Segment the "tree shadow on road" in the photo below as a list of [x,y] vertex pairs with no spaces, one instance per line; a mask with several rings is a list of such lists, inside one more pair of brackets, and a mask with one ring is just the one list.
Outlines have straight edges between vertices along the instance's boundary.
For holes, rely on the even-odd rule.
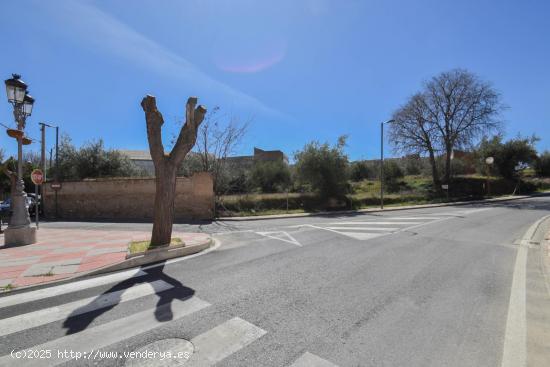
[[[147,274],[130,278],[118,283],[101,294],[88,304],[74,310],[66,319],[63,324],[63,328],[67,329],[66,335],[77,333],[86,329],[95,319],[109,311],[118,305],[121,301],[121,297],[125,291],[138,284],[150,283],[153,288],[158,299],[155,309],[155,316],[158,321],[165,322],[173,319],[172,305],[172,301],[176,299],[182,301],[191,298],[195,292],[194,290],[185,286],[178,280],[164,273],[164,263],[147,270],[141,268]],[[167,289],[166,285],[155,281],[163,281],[172,287]],[[107,297],[109,300],[107,307],[101,307],[101,304],[107,302]],[[163,287],[159,288],[160,283]]]

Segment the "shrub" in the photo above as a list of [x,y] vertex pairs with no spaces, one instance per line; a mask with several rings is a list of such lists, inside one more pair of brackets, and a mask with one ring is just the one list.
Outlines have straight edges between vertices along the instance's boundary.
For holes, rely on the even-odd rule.
[[252,187],[261,189],[262,192],[269,193],[283,191],[289,187],[291,183],[291,174],[288,165],[281,161],[272,161],[262,162],[260,161],[255,163],[250,174],[250,183]]
[[517,166],[525,166],[536,162],[537,156],[534,144],[538,140],[536,137],[526,138],[519,136],[504,143],[501,136],[498,135],[489,140],[485,139],[481,142],[477,151],[479,157],[479,161],[482,167],[485,165],[485,158],[490,156],[494,157],[494,168],[491,172],[500,174],[503,178],[515,178],[518,174]]
[[302,183],[309,184],[313,190],[325,198],[334,197],[338,197],[346,194],[349,190],[349,186],[347,181],[348,159],[347,155],[343,151],[347,137],[343,136],[338,139],[338,143],[331,147],[328,143],[322,144],[315,141],[305,145],[302,151],[295,153],[296,169],[298,180]]
[[357,182],[369,178],[370,170],[369,166],[368,166],[367,162],[363,161],[355,161],[357,162],[353,162],[350,166],[350,179],[353,181]]
[[535,163],[535,168],[536,172],[539,177],[550,177],[550,152],[548,151],[543,152],[538,158]]
[[394,192],[399,190],[401,180],[404,176],[403,172],[399,165],[393,160],[389,160],[384,162],[384,181],[386,188],[389,192]]

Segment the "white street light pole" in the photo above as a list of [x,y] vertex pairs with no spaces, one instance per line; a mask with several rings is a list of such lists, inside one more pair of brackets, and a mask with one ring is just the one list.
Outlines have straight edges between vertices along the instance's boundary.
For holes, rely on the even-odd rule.
[[17,174],[16,185],[14,194],[12,198],[12,204],[13,212],[8,227],[5,232],[5,245],[22,245],[31,244],[36,242],[36,229],[30,226],[31,222],[27,207],[27,196],[24,190],[22,152],[22,146],[31,142],[28,138],[24,136],[24,130],[27,116],[31,116],[34,100],[28,93],[26,84],[21,80],[19,75],[13,74],[11,79],[5,80],[8,102],[12,104],[14,109],[14,117],[17,124],[17,129],[8,129],[7,133],[9,136],[17,139],[18,149]]

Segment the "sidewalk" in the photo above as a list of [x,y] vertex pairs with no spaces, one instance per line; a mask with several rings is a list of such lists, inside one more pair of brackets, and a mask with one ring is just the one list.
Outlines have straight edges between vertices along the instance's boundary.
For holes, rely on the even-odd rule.
[[[42,228],[37,232],[38,242],[32,245],[6,248],[0,246],[0,291],[3,290],[40,284],[81,275],[109,266],[124,262],[126,258],[128,243],[133,240],[144,240],[150,237],[150,232],[128,231],[63,229]],[[187,246],[210,241],[210,236],[203,233],[180,233],[174,232],[172,236],[181,238]],[[4,242],[3,233],[0,237],[0,244]]]

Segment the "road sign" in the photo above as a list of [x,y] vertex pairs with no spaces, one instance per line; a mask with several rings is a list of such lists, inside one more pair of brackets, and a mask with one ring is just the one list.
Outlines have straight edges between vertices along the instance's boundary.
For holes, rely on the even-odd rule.
[[445,184],[444,184],[442,185],[441,186],[443,190],[448,190],[449,185]]
[[59,190],[63,187],[62,186],[60,182],[53,182],[53,184],[52,182],[50,186],[51,188],[51,189],[55,190]]
[[34,169],[31,174],[31,181],[36,185],[42,185],[44,180],[44,175],[41,169]]

